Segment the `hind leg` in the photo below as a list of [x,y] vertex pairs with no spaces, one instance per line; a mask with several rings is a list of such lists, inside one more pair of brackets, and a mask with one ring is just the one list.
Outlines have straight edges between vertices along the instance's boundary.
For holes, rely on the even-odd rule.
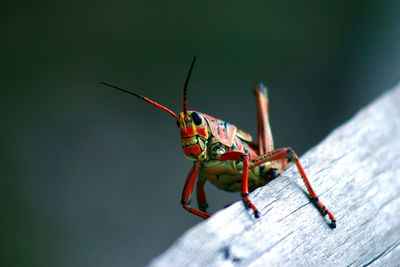
[[[256,97],[257,105],[258,127],[258,142],[260,156],[274,150],[274,146],[272,134],[269,121],[268,102],[269,102],[267,88],[261,83],[254,85],[254,92]],[[277,175],[289,166],[287,163],[287,159],[278,160],[271,163],[273,168],[276,174]]]
[[256,98],[257,104],[258,126],[258,140],[260,155],[273,150],[274,148],[273,140],[269,122],[268,101],[267,88],[261,83],[254,86],[254,91]]

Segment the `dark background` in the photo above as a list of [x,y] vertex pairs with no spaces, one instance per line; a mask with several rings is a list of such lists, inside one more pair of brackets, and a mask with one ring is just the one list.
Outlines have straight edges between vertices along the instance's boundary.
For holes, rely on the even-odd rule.
[[[362,107],[396,84],[400,74],[400,6],[398,1],[262,1],[118,1],[9,1],[1,7],[1,145],[0,226],[1,231],[0,266],[142,266],[165,249],[186,230],[202,220],[184,211],[179,203],[184,181],[192,163],[184,159],[175,122],[171,116],[138,99],[101,85],[100,81],[110,82],[145,95],[177,112],[181,112],[181,91],[193,55],[199,56],[189,86],[189,107],[230,122],[254,135],[256,131],[256,109],[251,87],[260,80],[269,86],[271,122],[276,146],[292,146],[300,155],[313,146]],[[240,198],[238,194],[224,193],[206,185],[212,211]]]

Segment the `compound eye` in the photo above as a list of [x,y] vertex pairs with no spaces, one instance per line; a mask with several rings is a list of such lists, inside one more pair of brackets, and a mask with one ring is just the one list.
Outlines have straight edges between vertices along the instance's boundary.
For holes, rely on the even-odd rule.
[[178,128],[180,128],[180,123],[178,119],[176,122]]
[[191,115],[192,119],[195,124],[196,125],[200,125],[202,123],[202,119],[200,115],[196,112],[192,112]]

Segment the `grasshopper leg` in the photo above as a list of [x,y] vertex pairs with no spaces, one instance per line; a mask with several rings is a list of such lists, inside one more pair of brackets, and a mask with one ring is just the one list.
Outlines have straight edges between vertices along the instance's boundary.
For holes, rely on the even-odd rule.
[[256,98],[257,106],[258,128],[258,136],[259,154],[263,154],[274,149],[274,147],[272,135],[269,122],[268,101],[268,97],[267,88],[261,83],[254,85],[254,91]]
[[191,198],[191,196],[193,192],[195,181],[197,177],[199,171],[200,165],[200,163],[196,163],[191,169],[185,182],[184,188],[182,194],[181,201],[182,207],[191,213],[192,213],[196,215],[205,219],[206,219],[211,216],[211,215],[203,211],[194,208],[190,206]]
[[[318,197],[311,185],[308,179],[302,166],[299,161],[298,157],[294,151],[290,148],[280,148],[254,159],[250,163],[250,168],[263,164],[263,163],[283,159],[287,159],[293,161],[297,168],[309,193],[311,200],[321,213],[323,216],[328,215],[331,221],[330,226],[335,229],[336,225],[336,219],[332,214],[318,198]],[[286,165],[281,168],[285,169]]]
[[246,154],[242,152],[236,151],[229,151],[216,158],[222,161],[227,160],[231,160],[242,161],[243,163],[243,170],[242,189],[241,191],[242,199],[247,210],[248,209],[252,209],[254,213],[255,218],[259,218],[260,217],[260,213],[257,208],[253,205],[248,196],[249,195],[248,184],[248,180],[249,160],[249,156]]
[[196,189],[197,194],[197,198],[198,206],[200,210],[200,211],[207,212],[208,205],[204,188],[205,181],[198,180],[197,185],[197,191]]

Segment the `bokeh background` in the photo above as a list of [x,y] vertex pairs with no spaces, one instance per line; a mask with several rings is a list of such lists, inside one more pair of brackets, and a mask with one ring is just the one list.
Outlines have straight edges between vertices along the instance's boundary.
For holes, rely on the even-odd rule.
[[[181,111],[181,91],[193,55],[199,56],[189,86],[189,107],[230,122],[254,135],[256,131],[256,109],[251,87],[262,80],[270,89],[270,117],[276,146],[292,146],[299,155],[315,145],[335,128],[349,119],[357,111],[397,83],[400,73],[400,1],[249,1],[60,1],[13,1],[3,2],[0,12],[1,26],[1,121],[0,252],[1,266],[143,266],[163,251],[186,230],[202,220],[184,211],[179,203],[184,181],[192,164],[184,158],[174,120],[167,114],[136,98],[101,85],[100,81],[110,82],[147,96],[177,112]],[[211,210],[216,210],[238,199],[240,195],[222,192],[206,185]]]

